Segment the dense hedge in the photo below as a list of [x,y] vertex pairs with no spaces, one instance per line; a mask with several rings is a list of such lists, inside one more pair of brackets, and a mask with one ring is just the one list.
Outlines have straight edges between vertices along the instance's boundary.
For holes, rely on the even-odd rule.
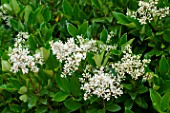
[[169,0],[145,0],[141,1],[135,0],[1,0],[0,9],[0,100],[0,113],[65,113],[69,112],[92,113],[106,113],[114,112],[121,113],[170,113],[170,65],[170,12],[169,8],[170,4]]

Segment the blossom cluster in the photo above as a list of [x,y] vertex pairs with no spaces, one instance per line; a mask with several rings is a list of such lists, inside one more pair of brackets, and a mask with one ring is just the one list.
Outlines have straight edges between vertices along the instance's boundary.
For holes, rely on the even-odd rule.
[[[64,62],[64,66],[62,74],[62,77],[66,77],[66,75],[71,75],[72,73],[73,72],[77,70],[79,65],[81,61],[86,59],[86,56],[87,52],[91,52],[90,51],[95,53],[99,53],[101,50],[106,49],[106,51],[111,51],[109,50],[114,49],[118,46],[113,46],[105,44],[97,44],[96,40],[90,39],[92,40],[85,39],[84,40],[82,36],[77,36],[77,43],[79,44],[76,44],[74,38],[70,38],[64,43],[61,41],[60,40],[55,42],[51,41],[50,44],[53,54],[57,56],[55,57],[61,62],[65,61]],[[108,40],[113,36],[109,34],[108,37],[109,37]]]
[[161,19],[167,16],[167,14],[168,16],[170,12],[169,7],[159,8],[157,7],[158,1],[159,0],[149,0],[149,2],[141,1],[139,1],[138,6],[139,4],[139,9],[138,7],[137,11],[133,11],[127,10],[127,15],[132,17],[133,18],[137,19],[142,24],[147,24],[148,21],[150,24],[151,19],[152,21],[154,17],[159,17],[157,18]]
[[83,77],[79,79],[82,85],[81,84],[81,89],[85,91],[84,96],[84,100],[85,100],[89,99],[92,95],[96,95],[99,99],[100,97],[109,101],[111,97],[115,97],[116,98],[121,95],[123,94],[123,88],[121,84],[120,85],[121,79],[120,80],[119,76],[115,76],[112,72],[108,72],[110,71],[106,69],[108,68],[101,67],[98,69],[93,69],[91,66],[87,65],[86,69],[84,70]]
[[119,76],[119,77],[123,79],[126,78],[126,74],[125,76],[126,73],[130,75],[132,78],[132,79],[136,80],[140,77],[145,75],[145,69],[150,62],[151,61],[150,59],[146,59],[140,60],[140,55],[133,55],[131,48],[131,47],[132,46],[129,45],[125,46],[125,47],[123,51],[123,58],[122,56],[121,60],[116,63],[114,63],[112,64],[112,68],[114,68],[117,73]]
[[12,64],[11,69],[10,71],[14,73],[16,73],[20,71],[24,74],[26,74],[30,71],[34,72],[38,72],[39,70],[38,66],[37,66],[38,64],[42,65],[43,63],[43,59],[41,54],[39,53],[37,53],[33,55],[31,55],[31,53],[26,46],[25,43],[29,36],[27,32],[19,32],[19,34],[18,34],[16,39],[15,40],[14,48],[13,48],[11,53],[9,54],[10,58],[9,60],[11,64]]
[[11,26],[10,21],[11,17],[12,19],[13,17],[9,15],[7,15],[7,11],[5,9],[5,5],[1,5],[3,6],[0,6],[0,18],[5,22],[7,26]]

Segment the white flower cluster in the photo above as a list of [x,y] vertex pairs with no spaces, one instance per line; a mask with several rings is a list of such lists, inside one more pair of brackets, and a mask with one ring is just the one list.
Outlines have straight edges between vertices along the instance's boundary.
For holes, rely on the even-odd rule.
[[170,12],[169,7],[162,8],[158,8],[157,6],[158,2],[158,0],[149,0],[149,2],[139,1],[139,9],[138,7],[137,11],[133,11],[127,10],[127,15],[132,17],[133,18],[137,19],[142,24],[147,24],[147,22],[151,22],[149,21],[153,20],[154,17],[159,17],[159,19],[161,19],[165,17],[170,14]]
[[92,50],[90,51],[95,51],[95,45],[96,41],[92,40],[89,41],[82,38],[82,36],[77,36],[78,41],[79,45],[79,47],[76,43],[75,45],[74,38],[69,38],[66,43],[62,43],[61,41],[57,41],[55,42],[51,41],[50,43],[52,50],[53,54],[57,56],[56,57],[61,63],[64,60],[65,61],[64,68],[62,73],[62,77],[66,77],[67,73],[69,75],[71,75],[71,72],[73,72],[77,70],[79,65],[81,61],[81,60],[85,60],[87,51]]
[[[80,82],[82,83],[81,88],[81,89],[85,91],[84,96],[84,100],[85,100],[89,99],[92,95],[96,95],[99,99],[100,97],[109,101],[112,96],[116,98],[121,95],[123,94],[123,88],[121,84],[120,83],[121,79],[116,76],[112,73],[111,72],[107,72],[104,67],[100,67],[100,69],[92,69],[88,64],[85,70],[84,69],[83,78],[80,78]],[[93,72],[93,74],[89,73],[92,72]]]
[[119,77],[123,79],[127,77],[125,76],[126,72],[128,74],[133,78],[131,79],[137,80],[140,76],[144,76],[145,72],[145,66],[146,68],[148,63],[149,64],[151,60],[147,60],[147,59],[140,60],[140,56],[138,55],[133,55],[132,53],[131,46],[129,45],[127,45],[123,51],[123,55],[124,54],[122,58],[121,57],[121,61],[119,61],[116,63],[112,64],[112,68],[114,68],[117,73]]
[[[102,44],[97,44],[97,41],[92,39],[91,40],[85,39],[84,40],[82,36],[77,36],[78,41],[77,39],[78,44],[76,44],[74,38],[70,38],[64,43],[59,40],[60,41],[52,42],[54,41],[49,42],[53,53],[60,62],[65,61],[63,71],[61,76],[64,77],[66,77],[67,74],[70,75],[75,71],[77,70],[79,65],[81,61],[86,59],[86,53],[89,52],[99,53],[100,52],[104,49],[107,51],[109,51],[118,47],[114,45]],[[113,36],[113,32],[111,35],[111,32],[108,36],[108,38],[107,42],[109,42],[111,37]]]
[[11,26],[10,21],[11,17],[12,19],[13,17],[9,15],[7,15],[7,13],[4,7],[6,6],[3,5],[1,6],[0,7],[0,17],[4,22],[5,20],[5,22],[7,26]]
[[28,73],[30,71],[34,72],[38,72],[39,70],[40,69],[36,66],[39,64],[42,65],[43,63],[43,59],[40,53],[37,53],[32,56],[30,55],[30,51],[28,49],[25,45],[25,41],[27,40],[29,36],[27,32],[19,32],[15,41],[16,41],[14,45],[14,48],[13,48],[11,53],[9,54],[10,58],[9,60],[12,64],[11,68],[11,72],[16,73],[20,71],[24,74]]

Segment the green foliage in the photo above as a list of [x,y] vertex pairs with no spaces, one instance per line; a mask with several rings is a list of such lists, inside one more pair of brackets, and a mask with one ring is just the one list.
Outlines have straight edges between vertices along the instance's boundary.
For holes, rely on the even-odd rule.
[[[161,19],[154,17],[151,21],[146,24],[142,25],[138,20],[126,15],[127,10],[132,10],[136,11],[139,7],[138,2],[140,0],[0,0],[0,6],[3,6],[6,13],[0,10],[0,113],[68,113],[72,112],[89,113],[108,113],[112,112],[133,113],[157,113],[170,113],[170,69],[169,71],[170,65],[170,19],[169,15]],[[140,54],[141,59],[146,58],[151,59],[151,63],[146,68],[144,74],[149,73],[153,73],[153,78],[145,81],[140,76],[138,80],[131,79],[128,73],[125,74],[126,78],[121,85],[123,88],[123,94],[116,98],[112,97],[107,101],[97,97],[98,96],[93,96],[89,99],[85,101],[83,98],[85,92],[81,89],[82,85],[80,81],[82,74],[85,69],[86,65],[90,65],[94,68],[98,68],[108,66],[106,70],[112,73],[116,76],[117,74],[116,70],[111,69],[111,65],[121,60],[124,48],[130,44],[135,55]],[[73,37],[76,44],[80,46],[77,42],[77,35],[81,36],[85,39],[93,39],[97,41],[97,47],[100,45],[108,44],[112,46],[117,45],[116,49],[111,49],[109,52],[103,48],[97,53],[88,51],[86,55],[86,59],[81,61],[77,71],[73,72],[71,76],[64,78],[60,77],[63,71],[65,61],[61,62],[53,55],[49,42],[58,40],[65,42],[68,37]],[[14,43],[18,33],[21,32],[28,32],[29,36],[26,42],[26,46],[30,50],[30,54],[40,52],[43,57],[43,65],[38,65],[39,71],[37,72],[30,72],[24,75],[21,71],[13,74],[10,70],[12,65],[9,60],[9,55],[14,47]],[[170,3],[166,0],[159,0],[158,7],[169,7]],[[13,17],[4,20],[1,15]],[[111,39],[109,41],[108,36],[112,33]],[[93,70],[90,74],[94,75]]]

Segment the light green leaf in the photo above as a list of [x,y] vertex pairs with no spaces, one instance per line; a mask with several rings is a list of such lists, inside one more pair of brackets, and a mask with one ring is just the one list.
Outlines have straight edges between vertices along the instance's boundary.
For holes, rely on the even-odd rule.
[[24,102],[27,102],[28,100],[28,96],[25,94],[24,94],[20,96],[19,99]]
[[28,88],[26,86],[22,86],[19,90],[18,92],[19,94],[23,94],[27,93]]
[[65,100],[69,95],[68,93],[61,91],[59,92],[57,92],[52,99],[52,101],[61,102]]
[[32,11],[32,7],[29,5],[26,6],[24,11],[25,11],[24,19],[27,24],[29,17],[29,16]]
[[12,4],[12,7],[16,15],[17,14],[18,14],[20,10],[19,4],[18,4],[16,0],[10,0]]
[[1,61],[2,65],[2,71],[6,72],[10,71],[11,66],[9,62],[5,60],[3,60]]
[[105,52],[104,50],[101,54],[97,54],[93,56],[93,59],[98,67],[100,67],[102,63],[103,57]]

